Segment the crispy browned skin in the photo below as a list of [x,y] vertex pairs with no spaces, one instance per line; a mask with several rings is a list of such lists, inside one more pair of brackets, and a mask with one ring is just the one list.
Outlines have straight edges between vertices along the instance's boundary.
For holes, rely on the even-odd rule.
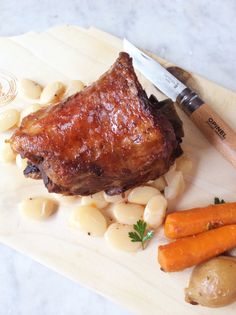
[[129,188],[160,176],[168,170],[179,151],[179,141],[176,137],[173,126],[154,104],[155,102],[149,101],[145,92],[138,81],[133,68],[131,58],[125,53],[120,53],[119,57],[111,69],[96,82],[79,93],[70,97],[62,103],[42,109],[24,118],[20,127],[14,134],[10,140],[13,149],[29,160],[31,164],[25,171],[25,175],[43,178],[45,184],[50,192],[59,192],[65,194],[71,194],[88,195],[105,189],[108,194],[117,194]]

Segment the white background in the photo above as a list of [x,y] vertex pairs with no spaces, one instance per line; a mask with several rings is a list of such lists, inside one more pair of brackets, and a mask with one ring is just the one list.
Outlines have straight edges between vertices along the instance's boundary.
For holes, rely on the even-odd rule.
[[[32,30],[42,31],[51,26],[62,24],[76,24],[82,26],[95,26],[121,37],[126,37],[140,47],[145,48],[187,69],[198,73],[231,89],[236,91],[236,0],[230,0],[118,0],[63,0],[37,0],[0,0],[0,36],[9,36],[23,33]],[[107,315],[127,315],[129,312],[92,292],[60,276],[27,258],[4,246],[0,246],[0,315],[82,315],[86,314]]]

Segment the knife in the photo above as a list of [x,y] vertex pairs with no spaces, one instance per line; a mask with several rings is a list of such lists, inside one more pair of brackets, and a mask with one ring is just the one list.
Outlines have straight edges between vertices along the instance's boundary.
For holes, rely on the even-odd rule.
[[138,70],[159,89],[163,93],[177,103],[180,107],[190,118],[206,137],[211,144],[236,168],[236,134],[226,123],[221,117],[214,112],[212,108],[201,99],[196,93],[181,82],[156,61],[140,50],[128,41],[129,40],[124,39],[123,44],[124,49],[133,59],[134,68]]

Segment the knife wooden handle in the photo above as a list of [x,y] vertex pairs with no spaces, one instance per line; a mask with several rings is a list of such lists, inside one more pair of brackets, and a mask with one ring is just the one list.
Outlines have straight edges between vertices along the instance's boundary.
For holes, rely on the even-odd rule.
[[204,103],[198,96],[196,93],[187,88],[181,94],[177,99],[177,101],[185,112],[187,113],[195,124],[201,131],[205,135],[208,140],[236,169],[236,134],[232,128],[228,126],[226,122],[217,114],[213,110],[209,105]]

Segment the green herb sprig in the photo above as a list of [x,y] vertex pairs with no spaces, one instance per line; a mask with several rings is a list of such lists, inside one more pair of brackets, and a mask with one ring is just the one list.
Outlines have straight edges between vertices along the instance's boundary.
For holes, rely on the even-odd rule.
[[136,232],[129,232],[129,237],[130,237],[132,242],[141,242],[143,250],[145,247],[145,243],[149,240],[154,236],[154,232],[153,230],[147,231],[147,224],[145,221],[141,220],[139,220],[135,225],[134,223],[133,227]]
[[219,200],[221,199],[217,197],[215,197],[214,200],[214,204],[222,204],[226,203],[224,200],[224,199]]

